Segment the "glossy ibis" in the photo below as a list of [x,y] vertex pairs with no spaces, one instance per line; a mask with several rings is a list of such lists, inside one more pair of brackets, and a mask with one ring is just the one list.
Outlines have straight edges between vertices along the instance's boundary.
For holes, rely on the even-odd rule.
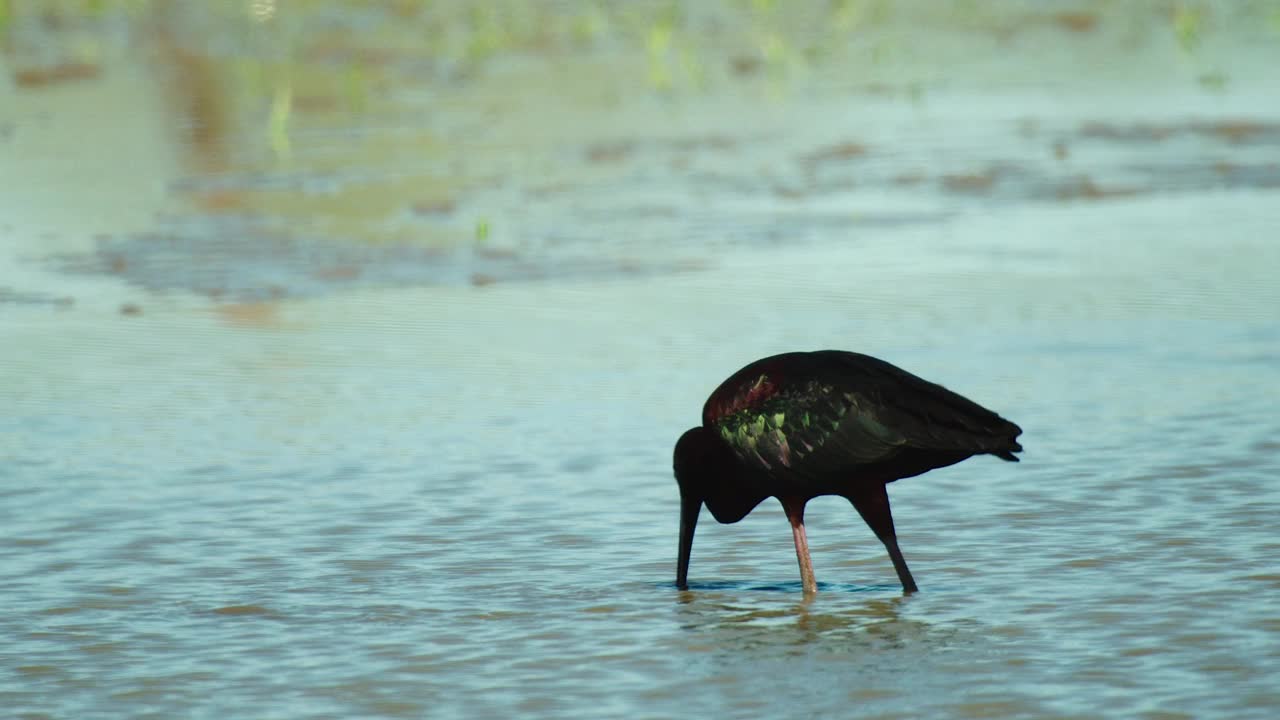
[[755,361],[730,376],[710,395],[702,411],[702,425],[684,432],[674,448],[674,470],[682,499],[676,587],[686,590],[693,535],[703,503],[719,523],[737,523],[767,497],[778,497],[790,522],[805,593],[817,591],[803,520],[805,503],[820,495],[838,495],[848,499],[887,549],[906,593],[918,590],[898,545],[885,484],[956,463],[975,455],[988,454],[1016,463],[1021,428],[966,398],[876,358],[857,353],[829,350],[781,354]]

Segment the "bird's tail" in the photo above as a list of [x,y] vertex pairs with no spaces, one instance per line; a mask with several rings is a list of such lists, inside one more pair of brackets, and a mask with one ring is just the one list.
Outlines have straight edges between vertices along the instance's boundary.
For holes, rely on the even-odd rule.
[[991,454],[1003,460],[1011,462],[1018,462],[1021,460],[1013,454],[1023,450],[1022,446],[1017,441],[1011,441],[1007,447],[990,451]]

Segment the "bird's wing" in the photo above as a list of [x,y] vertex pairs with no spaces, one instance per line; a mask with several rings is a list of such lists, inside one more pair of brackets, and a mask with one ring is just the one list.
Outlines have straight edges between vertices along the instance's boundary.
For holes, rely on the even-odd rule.
[[893,454],[907,440],[900,433],[880,422],[876,413],[841,373],[813,372],[822,368],[808,368],[807,358],[795,353],[789,361],[753,364],[728,379],[712,395],[704,409],[704,425],[716,431],[745,464],[766,471],[810,465],[816,457],[838,454],[849,464],[869,463]]
[[841,368],[835,372],[844,381],[835,381],[846,393],[854,396],[859,416],[889,429],[899,439],[902,446],[921,450],[947,452],[992,453],[1010,460],[1016,460],[1010,453],[1022,450],[1016,440],[1022,429],[993,412],[942,386],[927,381],[888,363],[869,356],[852,353],[831,352],[831,366]]
[[836,351],[795,354],[786,361],[754,363],[727,380],[710,398],[704,410],[704,424],[716,431],[745,463],[763,470],[796,469],[869,464],[886,460],[906,450],[975,453],[1020,450],[1012,440],[1020,431],[1014,424],[952,392],[869,356]]

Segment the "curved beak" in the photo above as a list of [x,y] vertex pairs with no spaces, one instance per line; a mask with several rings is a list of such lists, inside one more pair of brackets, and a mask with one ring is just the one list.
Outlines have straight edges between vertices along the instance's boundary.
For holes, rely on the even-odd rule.
[[681,510],[679,548],[676,584],[678,589],[687,590],[687,578],[693,539],[697,522],[702,505],[702,499],[681,493]]

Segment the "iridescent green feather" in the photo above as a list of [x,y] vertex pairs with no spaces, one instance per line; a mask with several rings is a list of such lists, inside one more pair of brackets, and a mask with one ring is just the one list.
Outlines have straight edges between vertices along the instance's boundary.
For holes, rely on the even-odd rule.
[[779,465],[789,466],[821,447],[838,428],[850,405],[835,397],[831,387],[811,381],[802,387],[772,395],[754,407],[725,416],[716,423],[719,434],[743,460],[753,464],[763,463],[767,470]]

